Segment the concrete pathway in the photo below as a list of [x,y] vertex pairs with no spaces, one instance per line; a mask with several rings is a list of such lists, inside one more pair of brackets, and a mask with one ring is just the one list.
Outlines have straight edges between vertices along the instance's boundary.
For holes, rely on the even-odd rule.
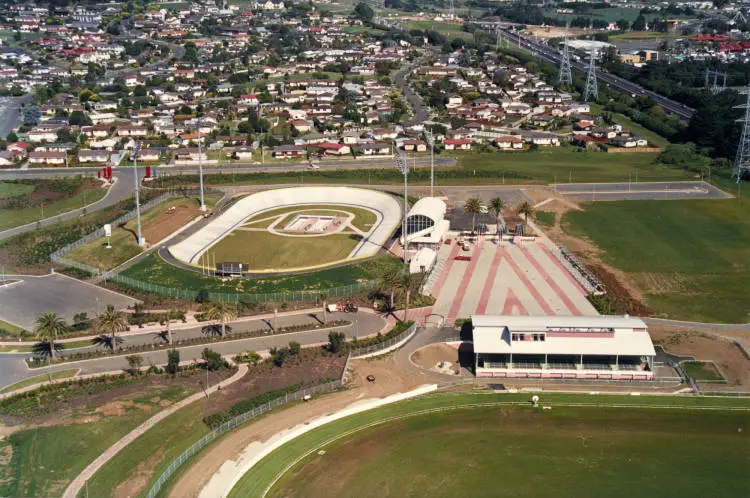
[[95,460],[84,469],[71,483],[65,491],[62,498],[75,498],[88,481],[95,473],[118,453],[144,433],[165,418],[180,409],[218,390],[220,385],[225,387],[237,381],[247,373],[248,369],[247,364],[240,364],[237,372],[233,376],[210,387],[206,390],[198,392],[168,407],[147,420],[111,446]]

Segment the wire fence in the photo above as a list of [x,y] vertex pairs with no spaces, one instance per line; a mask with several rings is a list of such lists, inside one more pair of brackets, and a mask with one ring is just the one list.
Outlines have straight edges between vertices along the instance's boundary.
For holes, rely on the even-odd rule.
[[244,423],[272,410],[293,402],[304,400],[313,395],[331,392],[344,387],[340,379],[292,393],[283,396],[242,414],[225,423],[208,433],[186,450],[174,460],[168,466],[155,482],[147,494],[147,498],[155,498],[162,488],[182,465],[216,438]]
[[359,348],[353,349],[350,352],[351,358],[357,358],[369,355],[377,352],[386,350],[402,342],[404,342],[413,336],[417,329],[417,323],[414,323],[406,330],[400,334],[392,338],[382,342]]
[[[99,275],[100,269],[70,259],[65,256],[72,251],[104,236],[103,231],[98,229],[77,240],[57,250],[50,255],[50,259],[55,263],[76,268],[94,275]],[[176,195],[168,192],[152,199],[139,207],[142,213],[148,211],[157,205]],[[111,225],[116,226],[123,224],[137,217],[137,211],[134,209],[111,222]]]

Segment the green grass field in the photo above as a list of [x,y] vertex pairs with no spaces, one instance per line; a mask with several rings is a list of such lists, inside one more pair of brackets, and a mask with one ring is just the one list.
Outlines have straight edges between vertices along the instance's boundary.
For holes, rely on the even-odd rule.
[[680,365],[685,373],[690,377],[697,381],[723,381],[725,380],[713,363],[696,361],[687,361],[680,363]]
[[[34,352],[36,342],[25,340],[16,343],[12,345],[0,345],[0,353],[27,352]],[[92,346],[92,341],[87,339],[85,340],[73,341],[62,343],[58,343],[66,349],[72,349],[83,348]]]
[[302,274],[254,279],[221,280],[210,276],[204,276],[197,272],[177,268],[165,262],[157,255],[151,254],[123,272],[123,275],[143,282],[167,286],[195,289],[206,289],[211,292],[244,293],[248,294],[282,292],[322,290],[355,284],[360,281],[376,278],[378,267],[383,265],[394,266],[401,265],[400,260],[389,256],[383,256],[376,259],[339,267]]
[[34,190],[34,186],[26,184],[18,183],[14,183],[0,182],[0,199],[2,199],[13,196],[17,196],[24,195]]
[[[198,386],[187,391],[180,385],[151,390],[145,396],[133,398],[133,403],[106,415],[102,412],[84,409],[75,412],[71,420],[61,424],[28,429],[15,432],[0,443],[0,449],[3,455],[12,454],[11,462],[0,467],[0,496],[60,496],[71,480],[106,449],[161,408],[160,401],[174,402],[197,390]],[[160,446],[156,443],[150,450],[154,451]]]
[[635,285],[645,293],[647,304],[658,315],[676,319],[715,322],[746,323],[750,317],[750,235],[750,222],[746,215],[750,207],[750,200],[744,199],[718,200],[638,201],[592,203],[584,204],[585,210],[568,212],[563,219],[563,228],[573,235],[588,238],[603,250],[603,260],[625,272]]
[[[459,496],[470,488],[472,496],[530,496],[534,482],[540,483],[535,496],[558,494],[564,488],[566,496],[632,496],[632,487],[623,485],[630,480],[648,496],[658,495],[666,477],[682,480],[674,487],[676,495],[702,496],[716,494],[716,476],[728,484],[720,492],[732,497],[746,487],[746,462],[750,455],[747,431],[738,432],[738,427],[747,427],[750,398],[718,398],[565,394],[541,393],[541,405],[552,405],[552,410],[532,409],[528,404],[530,395],[457,393],[421,397],[357,414],[312,430],[287,443],[254,466],[233,489],[229,497],[259,496],[291,464],[311,450],[312,457],[303,458],[302,465],[285,474],[270,496],[316,496],[322,481],[327,479],[326,496]],[[331,440],[379,421],[413,415],[411,419],[356,433],[353,437],[329,444]],[[745,408],[738,412],[657,409],[661,406],[717,408],[735,406]],[[453,409],[470,404],[480,408],[414,416],[415,412],[447,407]],[[338,462],[338,468],[329,472],[328,462]],[[349,453],[353,447],[359,450],[354,457]],[[322,456],[317,453],[320,447],[327,452]],[[614,409],[612,405],[633,407]],[[495,479],[501,472],[508,477]],[[571,403],[590,406],[564,406]]]
[[43,217],[46,218],[83,207],[85,199],[86,204],[90,204],[99,200],[107,193],[108,189],[102,188],[95,188],[91,189],[87,189],[67,199],[47,205],[48,206],[13,210],[0,210],[0,230],[4,230],[37,221]]
[[43,382],[47,382],[51,379],[52,380],[62,379],[72,377],[76,375],[80,369],[76,368],[71,369],[56,371],[49,374],[43,374],[27,378],[21,381],[11,384],[0,389],[0,393],[5,393]]
[[310,267],[344,260],[360,241],[360,235],[333,234],[324,236],[296,237],[288,237],[268,232],[235,230],[210,249],[211,260],[222,261],[237,261],[247,263],[251,270],[282,269],[290,269]]
[[23,335],[25,331],[23,328],[11,323],[1,320],[0,321],[0,337],[4,337],[4,340],[14,339],[18,339],[19,335]]
[[408,29],[414,29],[435,31],[449,38],[455,38],[472,39],[473,35],[470,33],[462,30],[462,25],[443,22],[429,21],[411,21],[406,23],[405,27]]
[[[366,232],[370,230],[372,226],[377,220],[377,215],[368,209],[351,206],[347,206],[331,204],[331,205],[307,205],[292,206],[270,210],[259,214],[249,219],[243,226],[251,226],[257,228],[266,228],[274,221],[266,219],[288,213],[311,213],[321,215],[334,215],[343,213],[350,213],[355,216],[351,224],[355,227]],[[284,218],[284,222],[292,221],[293,217]],[[278,230],[286,223],[281,223],[276,226]]]

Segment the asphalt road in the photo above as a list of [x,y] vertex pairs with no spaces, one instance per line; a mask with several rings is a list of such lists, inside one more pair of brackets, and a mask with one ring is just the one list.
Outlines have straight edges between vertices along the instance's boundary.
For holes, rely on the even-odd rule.
[[[288,333],[228,341],[177,348],[180,352],[182,361],[199,359],[204,348],[208,347],[224,355],[232,355],[246,350],[266,351],[271,348],[285,346],[291,341],[295,341],[305,346],[327,343],[330,329],[322,328],[317,330]],[[124,355],[74,362],[68,362],[50,367],[28,369],[23,359],[29,355],[27,352],[17,354],[0,354],[0,386],[11,384],[30,376],[74,368],[81,368],[80,374],[102,373],[128,368]],[[385,319],[371,313],[362,312],[355,314],[345,314],[333,313],[329,314],[329,320],[342,316],[353,323],[349,326],[335,329],[345,333],[348,339],[377,334],[385,325]],[[278,318],[278,327],[294,323],[318,323],[317,319],[306,314]],[[144,359],[144,364],[167,364],[167,349],[150,353],[140,353]],[[269,324],[256,320],[233,323],[234,331],[256,330],[263,328],[270,328]],[[126,338],[126,344],[141,344],[164,340],[158,335],[149,333],[141,336],[131,336]],[[201,325],[173,332],[173,338],[202,336]]]
[[22,108],[21,107],[33,101],[33,96],[30,94],[19,97],[4,97],[2,105],[0,105],[0,138],[4,139],[10,132],[17,128],[20,122]]
[[665,200],[688,199],[709,199],[728,198],[732,196],[703,181],[685,181],[683,182],[657,182],[635,183],[596,183],[574,184],[558,184],[554,186],[557,194],[578,201],[605,201],[628,200]]
[[393,83],[402,92],[414,115],[413,118],[405,123],[408,126],[414,125],[424,122],[429,116],[428,110],[425,107],[421,96],[415,93],[405,78],[407,73],[420,65],[426,60],[436,54],[436,52],[429,52],[405,67],[397,71],[393,77]]

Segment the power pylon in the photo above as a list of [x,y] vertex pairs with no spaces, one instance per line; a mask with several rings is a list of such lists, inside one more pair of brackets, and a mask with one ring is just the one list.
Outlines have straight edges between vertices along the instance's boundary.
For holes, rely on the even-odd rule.
[[499,50],[502,39],[502,32],[500,28],[499,24],[495,26],[496,42],[496,51]]
[[456,15],[455,11],[454,2],[453,0],[450,0],[448,18],[452,20],[456,19]]
[[743,128],[733,167],[733,176],[737,178],[738,184],[742,179],[750,170],[750,87],[740,93],[748,95],[747,101],[744,105],[736,106],[736,108],[740,108],[745,110],[743,117],[737,121],[743,122]]
[[594,101],[598,100],[598,90],[596,74],[595,59],[595,51],[591,50],[590,54],[590,58],[588,71],[586,85],[584,93],[584,101],[594,100]]
[[[726,85],[727,73],[723,72],[714,71],[706,68],[705,79],[705,87],[715,94],[720,93],[726,89]],[[723,79],[722,83],[719,79]],[[711,77],[713,78],[711,83]]]
[[568,26],[566,23],[566,27],[563,45],[563,52],[561,60],[561,64],[559,74],[559,84],[566,83],[570,85],[572,84],[572,73],[571,69],[569,49],[568,44]]

